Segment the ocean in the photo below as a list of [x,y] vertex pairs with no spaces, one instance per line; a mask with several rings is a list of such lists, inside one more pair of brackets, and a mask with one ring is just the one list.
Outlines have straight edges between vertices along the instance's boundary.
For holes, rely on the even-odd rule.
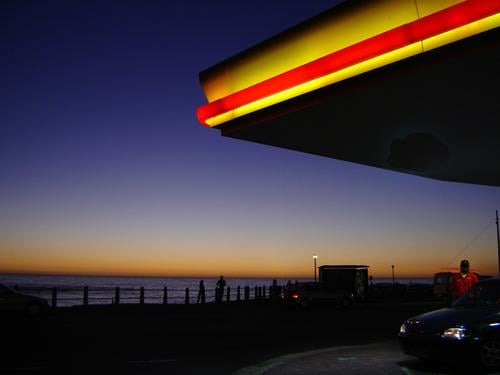
[[[22,292],[44,298],[51,303],[53,287],[57,289],[57,307],[65,307],[83,304],[84,287],[88,287],[89,304],[110,304],[115,302],[115,288],[120,287],[120,303],[140,303],[140,288],[144,287],[144,303],[163,303],[164,297],[164,288],[167,288],[167,301],[174,304],[185,303],[186,293],[186,288],[189,288],[188,298],[190,303],[196,303],[200,279],[196,278],[162,277],[132,277],[110,276],[67,276],[33,275],[0,274],[0,283],[17,288]],[[270,287],[275,279],[279,286],[285,285],[289,279],[277,278],[225,278],[226,284],[230,289],[231,300],[237,299],[237,287],[240,286],[241,300],[244,296],[244,288],[248,286],[250,290],[250,296],[254,299],[255,287]],[[218,278],[203,278],[206,291],[206,302],[213,302],[215,298],[215,286]],[[402,284],[432,284],[432,278],[396,278],[396,282]],[[392,283],[392,278],[374,278],[373,283]],[[299,282],[306,281],[313,281],[310,279],[298,279]]]

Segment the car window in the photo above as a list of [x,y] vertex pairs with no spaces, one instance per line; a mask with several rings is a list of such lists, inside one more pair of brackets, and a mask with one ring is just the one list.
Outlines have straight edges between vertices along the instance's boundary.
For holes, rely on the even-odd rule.
[[500,284],[489,284],[480,285],[478,284],[473,287],[465,294],[452,304],[455,306],[500,306]]
[[3,284],[0,284],[0,296],[7,296],[11,295],[15,293],[12,289]]

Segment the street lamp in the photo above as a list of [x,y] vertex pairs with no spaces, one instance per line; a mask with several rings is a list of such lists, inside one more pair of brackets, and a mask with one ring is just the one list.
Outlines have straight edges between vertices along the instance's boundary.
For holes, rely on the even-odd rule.
[[317,269],[316,265],[317,259],[317,255],[315,255],[317,254],[313,255],[314,267],[314,282],[317,282]]

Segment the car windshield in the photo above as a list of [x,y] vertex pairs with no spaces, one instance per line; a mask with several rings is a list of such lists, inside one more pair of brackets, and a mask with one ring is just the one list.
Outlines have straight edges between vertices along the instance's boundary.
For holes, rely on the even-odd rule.
[[500,283],[489,283],[487,284],[478,284],[474,286],[466,293],[451,305],[455,307],[464,306],[500,306]]
[[6,285],[1,283],[0,284],[0,295],[6,296],[11,295],[15,293],[15,291]]

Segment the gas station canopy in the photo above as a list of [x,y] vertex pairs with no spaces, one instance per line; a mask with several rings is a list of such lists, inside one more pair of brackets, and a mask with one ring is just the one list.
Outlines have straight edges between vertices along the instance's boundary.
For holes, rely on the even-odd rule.
[[500,186],[500,103],[498,99],[500,55],[500,0],[351,0],[269,39],[200,73],[200,83],[209,102],[196,110],[201,124],[219,129],[225,136],[443,180]]

